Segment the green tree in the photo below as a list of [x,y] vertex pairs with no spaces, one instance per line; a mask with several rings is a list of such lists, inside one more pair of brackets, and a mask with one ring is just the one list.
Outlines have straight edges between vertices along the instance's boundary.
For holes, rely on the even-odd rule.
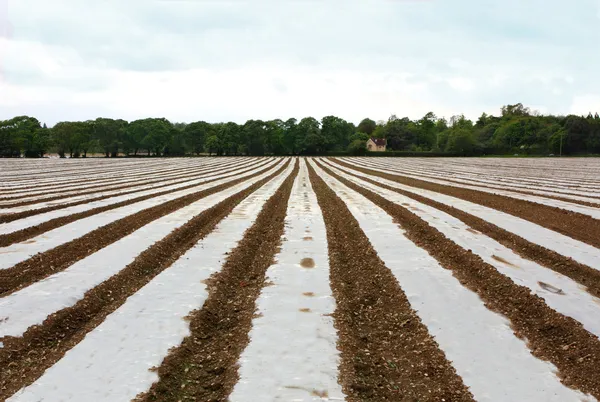
[[189,147],[190,151],[198,155],[204,150],[205,144],[206,139],[212,134],[213,130],[212,125],[204,121],[198,121],[187,125],[184,130],[185,137],[186,143]]
[[358,156],[359,155],[365,155],[367,150],[366,144],[368,140],[358,139],[354,139],[349,145],[347,149],[348,152],[352,155]]
[[321,134],[325,142],[324,146],[326,150],[342,150],[346,149],[349,143],[349,138],[355,131],[354,125],[336,116],[325,116],[321,122]]
[[310,154],[315,154],[323,152],[326,148],[326,141],[321,133],[319,121],[312,117],[306,117],[300,121],[297,127],[297,136],[296,140],[300,142],[301,146],[301,153]]
[[361,132],[366,134],[370,137],[374,132],[377,127],[377,126],[376,122],[368,118],[364,118],[359,124],[356,131]]

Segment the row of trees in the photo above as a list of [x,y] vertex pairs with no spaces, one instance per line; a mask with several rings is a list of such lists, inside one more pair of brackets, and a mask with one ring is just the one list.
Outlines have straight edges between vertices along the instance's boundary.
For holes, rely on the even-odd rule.
[[108,157],[114,157],[120,154],[129,155],[177,156],[206,153],[220,155],[280,155],[323,154],[329,152],[349,152],[353,154],[366,153],[366,141],[371,137],[387,139],[387,150],[460,154],[464,155],[517,153],[524,154],[581,154],[600,153],[600,118],[598,114],[585,116],[570,115],[566,116],[541,115],[519,104],[503,106],[499,116],[483,114],[474,122],[461,115],[453,116],[448,120],[429,113],[417,120],[392,116],[386,121],[376,122],[366,117],[357,126],[336,116],[327,116],[320,121],[314,118],[263,121],[251,119],[244,124],[196,122],[190,123],[173,123],[163,118],[149,118],[130,122],[105,118],[80,122],[60,122],[50,129],[33,117],[21,116],[0,122],[0,157],[41,157],[50,152],[55,152],[61,156],[84,157],[89,153],[101,153]]

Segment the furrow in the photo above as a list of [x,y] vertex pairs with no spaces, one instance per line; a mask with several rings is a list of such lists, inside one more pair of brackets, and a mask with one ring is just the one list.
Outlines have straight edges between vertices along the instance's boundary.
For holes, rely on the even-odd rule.
[[[204,236],[176,260],[172,265],[161,272],[126,300],[120,307],[110,314],[79,343],[66,353],[64,357],[51,367],[35,382],[13,396],[12,400],[25,401],[31,400],[64,401],[68,389],[70,400],[79,401],[111,402],[117,400],[131,400],[140,392],[148,390],[158,377],[153,367],[159,365],[172,347],[178,346],[189,333],[189,322],[185,319],[191,310],[201,307],[208,294],[204,283],[214,272],[218,271],[227,254],[243,236],[245,231],[253,222],[265,203],[292,172],[293,167],[290,163],[285,170],[248,196],[231,210],[228,216],[219,222],[210,233]],[[185,247],[193,242],[194,238],[190,237]]]
[[[46,216],[28,220],[39,224],[48,216],[67,216],[74,206],[84,206],[76,210],[80,211],[91,208],[88,205],[105,200],[109,203],[132,199],[138,199],[147,194],[167,194],[169,190],[179,190],[193,187],[195,185],[206,182],[213,177],[218,177],[226,174],[232,171],[243,172],[265,164],[270,160],[266,160],[253,165],[245,165],[218,169],[216,172],[206,172],[193,179],[178,181],[166,182],[159,185],[148,186],[132,191],[111,193],[101,196],[96,196],[95,198],[81,197],[72,202],[57,204],[54,202],[38,204],[36,208],[26,208],[20,211],[0,216],[0,231],[6,234],[15,231],[13,228],[18,226],[18,230],[26,228],[28,223],[23,219],[44,214]],[[12,225],[5,225],[11,222],[21,221]],[[53,214],[46,214],[51,211],[60,211]]]
[[407,186],[432,191],[482,205],[529,221],[541,226],[596,247],[600,247],[600,222],[588,216],[558,208],[494,194],[461,188],[443,185],[421,180],[413,179],[395,174],[391,174],[376,170],[363,168],[335,159],[336,163],[368,174],[384,178]]
[[301,159],[299,175],[294,183],[287,209],[283,242],[280,252],[275,257],[276,263],[268,267],[266,280],[269,285],[263,288],[257,302],[257,309],[253,319],[249,343],[239,359],[239,378],[229,399],[233,402],[279,400],[285,401],[314,399],[321,397],[331,400],[345,400],[344,395],[338,382],[338,352],[336,348],[337,336],[331,316],[336,307],[329,284],[329,268],[325,227],[320,209],[310,183],[306,162]]
[[[6,247],[18,244],[40,244],[43,248],[36,248],[36,252],[42,252],[51,248],[42,244],[45,242],[59,239],[60,243],[52,242],[53,247],[63,243],[65,239],[75,239],[74,235],[66,236],[62,234],[54,235],[54,238],[43,237],[44,233],[52,231],[69,224],[87,226],[90,222],[94,222],[91,227],[95,228],[114,220],[119,219],[141,210],[205,189],[208,185],[212,186],[236,176],[244,177],[255,172],[262,166],[270,166],[275,162],[269,162],[264,165],[256,165],[248,169],[241,169],[230,174],[224,174],[218,173],[212,176],[201,179],[196,183],[181,187],[180,186],[168,187],[159,192],[151,191],[144,195],[138,194],[139,197],[132,198],[127,196],[110,200],[81,205],[30,217],[0,225],[0,242],[0,247]],[[16,249],[0,249],[0,254],[8,255],[12,252],[19,252],[22,248],[17,245]],[[4,264],[0,263],[0,269],[9,267],[8,262]],[[12,260],[13,264],[23,260]],[[114,215],[111,220],[110,215]]]
[[444,212],[469,226],[475,235],[486,235],[520,256],[524,258],[572,279],[581,285],[582,289],[596,297],[600,297],[600,270],[588,266],[560,254],[555,250],[549,249],[529,241],[482,218],[472,214],[449,203],[440,202],[419,194],[393,186],[395,183],[332,163],[328,160],[323,160],[329,168],[338,168],[343,172],[366,182],[397,193],[423,204]]
[[[494,199],[494,196],[499,197],[507,202],[512,202],[516,205],[517,209],[523,209],[523,205],[529,205],[529,209],[538,206],[556,210],[559,212],[574,214],[582,217],[596,220],[600,219],[600,209],[598,206],[597,201],[589,203],[575,203],[570,200],[565,201],[550,197],[546,197],[538,195],[529,195],[520,193],[516,193],[506,189],[502,190],[497,190],[474,185],[453,183],[445,179],[426,178],[422,176],[406,173],[389,166],[381,167],[369,162],[362,162],[359,166],[377,170],[382,172],[394,174],[404,179],[441,186],[446,189],[454,189],[454,191],[464,191],[472,195],[476,194],[480,197]],[[350,163],[357,163],[352,160],[345,160]]]
[[[118,220],[110,220],[111,223],[104,225],[90,231],[83,227],[85,234],[78,237],[79,233],[74,234],[75,238],[53,248],[51,242],[46,244],[47,250],[24,260],[9,268],[0,270],[0,295],[6,295],[50,275],[61,271],[77,261],[88,256],[126,236],[153,221],[189,205],[205,197],[217,193],[256,176],[268,172],[272,168],[267,168],[223,183],[215,182],[215,186],[180,197],[134,213]],[[6,254],[6,263],[10,265],[13,259],[19,258],[19,252],[26,255],[32,253],[26,249],[21,251],[19,247],[14,247],[14,254]],[[73,235],[73,231],[67,227],[66,232]],[[50,231],[47,235],[52,239],[53,235]]]
[[128,178],[117,181],[105,183],[100,185],[84,186],[78,186],[73,189],[63,189],[39,192],[29,192],[13,197],[0,199],[0,208],[4,209],[8,209],[8,213],[12,213],[11,209],[16,209],[17,207],[30,206],[37,208],[36,204],[43,206],[47,203],[51,202],[56,205],[56,201],[67,202],[86,199],[93,199],[103,195],[124,193],[124,190],[128,190],[137,188],[142,189],[168,184],[172,184],[185,182],[185,179],[192,179],[200,175],[210,173],[211,170],[218,169],[224,169],[237,166],[248,163],[250,161],[241,161],[234,164],[221,164],[206,166],[202,166],[191,168],[186,168],[184,172],[165,174],[153,174],[150,178],[143,180],[132,178]]
[[388,200],[398,205],[406,208],[429,225],[437,230],[450,240],[465,250],[469,250],[517,284],[529,288],[531,293],[544,299],[547,305],[562,314],[573,318],[582,324],[586,330],[595,335],[600,337],[600,323],[597,319],[600,315],[600,299],[589,294],[586,289],[575,281],[532,262],[522,258],[489,237],[473,231],[468,225],[446,213],[402,195],[342,172],[338,169],[327,166],[331,172]]
[[292,186],[298,171],[297,161],[294,171],[267,202],[253,224],[245,233],[238,245],[228,256],[220,272],[215,273],[208,282],[208,296],[201,309],[194,310],[189,316],[191,334],[166,357],[158,369],[159,381],[152,385],[151,389],[137,398],[138,401],[176,401],[183,400],[222,401],[226,400],[238,378],[236,362],[247,343],[256,300],[264,284],[266,270],[271,264],[281,242],[281,237],[284,231],[284,221]]
[[[475,322],[482,324],[477,330],[488,332],[484,335],[471,331],[464,331],[462,340],[469,355],[463,366],[459,363],[458,356],[450,357],[459,371],[465,370],[462,376],[477,398],[494,389],[491,382],[501,380],[496,386],[499,393],[493,400],[579,400],[585,396],[549,381],[555,366],[563,383],[586,394],[600,397],[600,372],[596,369],[600,363],[600,342],[598,337],[585,330],[580,323],[553,310],[540,297],[532,295],[527,287],[517,285],[495,268],[470,251],[462,248],[406,208],[336,175],[327,168],[323,168],[326,173],[369,200],[383,210],[404,229],[404,236],[424,250],[446,270],[444,276],[462,284],[461,292],[470,290],[471,297],[479,296],[488,309],[488,316],[466,322],[455,315],[454,332],[473,326]],[[428,327],[433,330],[447,314],[441,304],[430,310],[433,317]],[[504,335],[500,332],[501,326],[488,321],[492,311],[507,317],[510,322],[503,325]],[[438,295],[453,291],[448,280],[443,285],[436,287],[434,293]],[[495,338],[494,346],[475,352],[476,343],[485,338],[487,346]],[[513,332],[528,343],[511,341],[509,346],[506,332]],[[415,284],[415,291],[422,292],[423,283],[434,284],[421,278]],[[398,238],[386,230],[382,240],[392,239],[390,245]],[[435,337],[441,341],[451,332],[441,331]],[[455,302],[453,308],[462,316],[468,316],[463,308],[458,309]],[[518,361],[513,364],[507,363],[508,359],[518,357]],[[468,334],[476,336],[468,342]],[[476,365],[476,359],[481,359],[481,365]],[[529,373],[526,378],[522,376],[523,371]],[[499,321],[502,316],[493,314]],[[418,311],[424,311],[424,303]],[[491,353],[499,353],[494,359]],[[383,224],[380,216],[378,224]],[[473,366],[478,368],[472,373]],[[493,365],[493,361],[502,363]],[[455,293],[460,290],[455,286]],[[451,349],[445,348],[447,354]]]
[[[62,358],[70,350],[85,338],[87,334],[103,322],[107,316],[118,308],[159,274],[168,268],[191,248],[210,233],[241,202],[255,191],[279,175],[286,169],[284,165],[276,171],[242,191],[224,200],[193,218],[188,222],[140,254],[133,262],[113,276],[87,292],[84,297],[72,306],[63,309],[48,317],[42,325],[32,327],[21,337],[6,337],[2,339],[4,346],[0,351],[0,367],[8,367],[0,372],[0,398],[5,398],[37,380],[44,372]],[[66,397],[62,394],[58,397],[62,400]],[[19,396],[14,397],[19,400]]]
[[453,400],[473,400],[472,396],[413,308],[390,270],[380,258],[356,218],[354,200],[342,200],[338,191],[329,187],[311,166],[310,179],[324,217],[329,249],[330,279],[336,302],[334,318],[339,337],[338,345],[341,352],[340,379],[349,401]]

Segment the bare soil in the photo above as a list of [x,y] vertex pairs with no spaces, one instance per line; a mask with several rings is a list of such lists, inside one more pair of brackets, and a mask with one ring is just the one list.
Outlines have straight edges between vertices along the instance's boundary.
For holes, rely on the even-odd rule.
[[32,383],[36,380],[68,351],[83,339],[85,335],[96,327],[111,313],[158,274],[167,268],[189,249],[213,230],[218,223],[223,219],[244,199],[284,170],[285,166],[276,172],[200,214],[139,255],[133,262],[117,274],[86,293],[84,297],[73,306],[59,311],[47,318],[42,325],[32,327],[21,337],[5,337],[0,339],[4,346],[0,351],[0,401],[13,394],[19,389]]
[[438,184],[394,174],[383,173],[375,170],[357,167],[336,159],[330,160],[345,167],[375,176],[380,177],[409,186],[424,189],[455,197],[501,211],[537,224],[588,244],[600,248],[600,221],[586,215],[528,201],[472,190]]
[[[70,242],[34,256],[8,269],[0,270],[0,297],[8,294],[55,273],[63,270],[75,262],[86,257],[99,250],[132,233],[143,226],[153,221],[210,195],[215,194],[255,176],[262,174],[273,167],[268,167],[250,176],[233,180],[229,182],[204,190],[184,196],[138,212],[92,231],[85,235]],[[49,226],[44,226],[47,230]]]
[[256,300],[265,285],[265,275],[268,268],[273,262],[281,243],[288,203],[294,180],[299,170],[297,161],[293,173],[266,203],[252,227],[246,231],[245,236],[230,254],[221,271],[213,276],[208,282],[209,296],[202,308],[189,314],[191,335],[184,339],[183,343],[169,354],[158,369],[159,381],[153,385],[149,391],[138,396],[137,401],[180,401],[185,400],[208,401],[226,401],[239,377],[237,363],[242,352],[249,341],[249,334],[256,308]]
[[363,195],[387,212],[406,231],[405,235],[418,246],[424,249],[438,261],[442,267],[451,270],[453,274],[464,286],[478,294],[488,308],[507,317],[510,321],[516,335],[525,340],[533,355],[543,360],[549,361],[558,368],[558,373],[565,385],[600,398],[600,339],[586,331],[578,321],[560,314],[546,305],[543,299],[532,294],[528,288],[516,284],[469,250],[461,248],[423,220],[403,206],[394,203],[366,189],[338,176],[326,167],[322,166],[324,170],[347,186]]
[[[561,255],[554,251],[535,244],[480,218],[455,208],[411,192],[391,187],[374,180],[349,173],[351,175],[391,191],[398,193],[449,214],[467,224],[475,234],[480,233],[492,238],[521,256],[568,277],[583,285],[590,294],[600,298],[600,271]],[[494,257],[501,262],[508,263],[499,257]]]
[[395,277],[378,256],[361,228],[344,203],[309,166],[310,178],[325,220],[329,250],[330,276],[332,289],[337,305],[333,316],[339,336],[338,346],[341,352],[340,379],[349,401],[462,401],[473,400],[471,393],[410,305]]
[[[0,223],[6,223],[32,216],[52,211],[89,203],[115,197],[131,194],[138,192],[147,190],[147,188],[140,188],[135,190],[108,195],[72,202],[66,203],[40,208],[28,210],[17,213],[2,215],[0,217]],[[157,196],[187,189],[200,184],[191,184],[175,189],[167,190],[144,196],[134,198],[135,201],[139,201]],[[243,170],[238,171],[234,173],[223,175],[222,177],[209,180],[201,184],[208,183],[225,178],[241,174],[257,167],[256,165]],[[98,207],[89,211],[99,210],[102,208],[114,207],[114,205],[122,206],[126,203],[131,203],[132,200],[128,200],[105,207]],[[200,178],[202,176],[193,175],[195,178],[179,181],[169,184],[169,186],[183,183]],[[49,199],[45,199],[41,201],[30,201],[26,202],[21,205],[12,205],[19,206],[33,204],[40,202],[52,201]],[[2,246],[2,237],[0,235],[0,246]],[[218,170],[209,173],[218,173]],[[134,186],[140,186],[139,182]],[[57,200],[64,197],[56,197]],[[146,181],[145,185],[151,183]],[[9,206],[2,206],[8,209]],[[117,189],[113,187],[111,190]],[[81,195],[87,194],[83,192]],[[74,196],[70,194],[68,197]],[[86,210],[84,213],[90,212]]]

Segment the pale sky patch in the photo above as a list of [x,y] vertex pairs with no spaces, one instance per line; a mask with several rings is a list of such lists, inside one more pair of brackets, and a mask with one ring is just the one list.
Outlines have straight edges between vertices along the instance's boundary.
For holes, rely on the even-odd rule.
[[598,1],[529,0],[463,0],[455,3],[442,0],[349,0],[300,0],[158,1],[146,0],[87,2],[72,0],[0,0],[0,120],[27,113],[51,125],[62,120],[85,120],[103,116],[130,120],[148,117],[165,117],[173,121],[236,121],[313,116],[318,119],[333,114],[356,123],[365,117],[385,121],[391,114],[416,119],[431,111],[442,118],[462,113],[475,120],[482,112],[498,114],[502,105],[519,102],[538,110],[556,114],[600,112],[600,80],[600,54],[596,51],[600,33]]

